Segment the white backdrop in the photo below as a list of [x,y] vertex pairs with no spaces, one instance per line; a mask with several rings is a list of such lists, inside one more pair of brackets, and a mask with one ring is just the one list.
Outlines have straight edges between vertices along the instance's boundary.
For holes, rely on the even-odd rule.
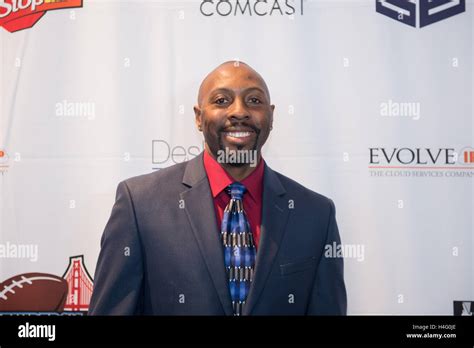
[[[202,146],[202,136],[194,127],[193,107],[201,79],[213,68],[226,60],[239,59],[253,66],[266,79],[275,107],[274,129],[264,150],[265,161],[274,169],[335,200],[342,242],[364,252],[344,261],[349,314],[453,314],[453,300],[474,300],[474,265],[473,169],[441,168],[441,160],[431,169],[370,169],[370,148],[385,148],[388,154],[395,148],[426,149],[452,148],[462,156],[460,150],[474,147],[473,98],[473,1],[467,0],[466,12],[420,29],[407,26],[376,12],[375,1],[304,1],[304,14],[260,16],[203,16],[199,9],[201,1],[85,1],[82,9],[49,11],[33,28],[13,33],[0,29],[1,91],[0,150],[5,151],[3,172],[0,178],[0,244],[32,244],[38,246],[38,258],[0,257],[0,282],[18,273],[41,272],[63,275],[70,255],[83,255],[87,268],[93,276],[101,235],[111,210],[118,182],[180,161],[185,157],[168,158],[164,142],[156,142],[152,158],[152,140],[166,141],[179,155],[182,146],[190,159]],[[386,116],[380,109],[387,103],[415,103],[420,113]],[[421,172],[444,174],[440,177],[387,176]]]

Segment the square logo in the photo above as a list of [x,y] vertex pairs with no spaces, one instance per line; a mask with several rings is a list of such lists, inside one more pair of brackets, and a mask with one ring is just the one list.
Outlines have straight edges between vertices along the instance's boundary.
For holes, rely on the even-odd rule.
[[417,28],[421,28],[443,20],[464,12],[466,8],[465,4],[465,0],[376,0],[376,11],[379,13],[405,24]]
[[457,316],[471,316],[473,315],[474,305],[474,301],[454,301],[453,305],[454,309],[454,315]]

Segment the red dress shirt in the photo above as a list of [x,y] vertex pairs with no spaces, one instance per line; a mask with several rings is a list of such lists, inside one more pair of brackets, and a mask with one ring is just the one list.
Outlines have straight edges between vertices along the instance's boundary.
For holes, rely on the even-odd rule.
[[[256,248],[258,248],[260,237],[261,226],[262,204],[264,162],[262,158],[252,173],[240,182],[247,188],[243,198],[243,207],[248,219],[253,236]],[[232,176],[227,173],[215,159],[204,149],[204,166],[207,174],[214,203],[215,213],[217,220],[218,229],[220,232],[224,210],[230,200],[230,196],[223,190],[229,185],[236,181]]]

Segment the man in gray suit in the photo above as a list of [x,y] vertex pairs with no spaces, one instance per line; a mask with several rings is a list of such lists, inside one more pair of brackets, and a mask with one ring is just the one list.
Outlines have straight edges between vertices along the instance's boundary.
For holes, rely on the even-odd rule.
[[[149,174],[128,179],[118,185],[115,204],[101,240],[101,249],[95,273],[94,289],[89,311],[91,315],[346,315],[346,292],[343,277],[343,258],[325,257],[325,245],[341,244],[335,217],[335,207],[331,200],[308,189],[268,167],[261,155],[261,150],[272,128],[274,107],[265,81],[255,70],[243,62],[227,62],[214,69],[202,82],[194,111],[196,126],[204,134],[205,150],[192,160]],[[228,247],[227,226],[236,233],[247,229],[248,236]],[[250,154],[240,160],[223,154]],[[242,218],[237,222],[228,222],[233,213]]]

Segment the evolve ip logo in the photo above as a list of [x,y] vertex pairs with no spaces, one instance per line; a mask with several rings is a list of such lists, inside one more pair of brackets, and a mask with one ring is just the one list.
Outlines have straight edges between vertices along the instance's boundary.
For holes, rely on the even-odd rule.
[[0,27],[4,27],[8,32],[15,32],[23,29],[30,28],[48,11],[58,9],[82,7],[82,0],[0,0]]
[[[416,28],[417,27],[421,28],[453,16],[463,12],[465,12],[465,0],[376,0],[376,11],[398,21]],[[419,13],[417,16],[417,9]]]
[[456,152],[455,148],[444,147],[440,148],[419,147],[415,148],[403,147],[396,147],[392,148],[380,147],[369,148],[369,169],[392,169],[396,168],[419,169],[425,167],[432,169],[447,169],[451,167],[455,169],[463,168],[464,169],[474,169],[474,147],[467,146]]

